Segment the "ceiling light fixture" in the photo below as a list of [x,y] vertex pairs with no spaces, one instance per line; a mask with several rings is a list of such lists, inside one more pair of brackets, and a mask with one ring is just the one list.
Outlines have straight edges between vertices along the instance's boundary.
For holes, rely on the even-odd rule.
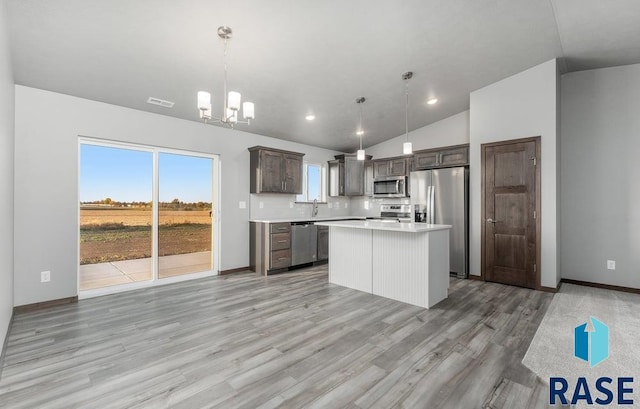
[[433,105],[437,103],[438,101],[438,99],[437,98],[433,98],[428,100],[427,99],[427,104],[429,105]]
[[403,74],[402,78],[405,82],[405,92],[406,96],[405,113],[405,130],[406,140],[403,144],[403,154],[407,155],[413,153],[412,144],[409,140],[408,135],[408,120],[409,98],[409,86],[408,84],[414,73],[410,71]]
[[227,67],[226,58],[228,41],[232,38],[233,33],[231,28],[226,26],[219,26],[217,32],[218,36],[224,41],[224,54],[223,58],[224,66],[224,97],[222,115],[220,118],[212,117],[211,94],[205,91],[199,91],[197,94],[197,101],[200,117],[206,123],[212,119],[221,125],[233,128],[235,124],[240,123],[249,125],[251,120],[255,119],[254,110],[254,103],[245,101],[242,105],[243,114],[245,121],[238,121],[238,113],[240,109],[241,99],[241,94],[237,92],[231,91],[227,94]]
[[360,141],[360,148],[357,152],[356,158],[360,161],[364,161],[365,159],[365,151],[362,147],[362,137],[364,134],[364,130],[362,124],[362,115],[363,111],[362,104],[366,101],[365,97],[360,97],[356,99],[356,103],[358,103],[360,107],[360,118],[359,127],[356,133],[359,137]]
[[311,114],[309,115],[308,115],[304,118],[308,121],[312,121],[316,118],[315,115]]

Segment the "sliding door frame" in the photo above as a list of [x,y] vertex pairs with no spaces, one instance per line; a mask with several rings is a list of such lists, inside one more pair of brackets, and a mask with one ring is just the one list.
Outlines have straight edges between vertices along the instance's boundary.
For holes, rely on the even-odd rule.
[[[216,154],[162,147],[118,141],[114,141],[84,136],[79,136],[78,140],[77,169],[77,201],[78,205],[77,224],[78,239],[77,243],[76,272],[78,298],[83,299],[162,285],[218,275],[220,270],[220,238],[221,170],[220,156]],[[152,279],[144,281],[121,284],[87,290],[80,289],[80,200],[80,167],[81,145],[91,145],[112,148],[133,150],[151,153],[153,166],[152,179]],[[159,222],[159,157],[161,153],[212,159],[212,221],[211,225],[212,243],[211,255],[212,259],[211,270],[163,278],[159,278],[158,238]]]

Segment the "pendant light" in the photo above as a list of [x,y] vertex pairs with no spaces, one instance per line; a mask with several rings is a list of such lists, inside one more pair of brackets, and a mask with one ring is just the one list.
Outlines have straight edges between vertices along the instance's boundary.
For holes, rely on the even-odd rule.
[[362,124],[362,117],[363,111],[362,104],[366,101],[365,97],[360,97],[356,99],[356,103],[358,103],[360,107],[360,118],[359,127],[356,133],[359,136],[360,140],[360,148],[357,152],[357,157],[356,155],[357,160],[362,161],[366,160],[365,159],[365,151],[362,147],[362,137],[364,133],[364,130]]
[[408,155],[413,153],[412,144],[409,140],[408,135],[408,120],[409,98],[409,86],[408,84],[414,73],[410,71],[403,74],[402,78],[405,82],[405,92],[406,96],[405,111],[405,132],[406,140],[403,144],[403,154]]

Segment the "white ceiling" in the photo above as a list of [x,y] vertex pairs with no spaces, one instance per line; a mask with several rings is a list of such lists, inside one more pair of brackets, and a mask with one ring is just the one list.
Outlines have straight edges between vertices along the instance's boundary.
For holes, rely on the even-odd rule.
[[[409,122],[410,131],[468,109],[470,92],[558,56],[565,72],[640,62],[640,0],[351,0],[190,1],[150,0],[9,0],[9,21],[15,82],[24,85],[190,120],[197,121],[196,92],[203,89],[213,93],[214,115],[220,112],[222,97],[222,43],[215,33],[218,26],[227,24],[235,31],[228,50],[229,86],[256,104],[256,119],[246,131],[343,151],[357,150],[358,107],[354,100],[361,95],[368,99],[364,105],[365,147],[404,134],[404,85],[400,74],[411,69],[415,74],[410,83],[411,104]],[[148,96],[176,102],[172,110],[146,104]],[[429,107],[425,102],[434,95],[440,103]],[[313,112],[318,119],[308,123],[303,116]]]

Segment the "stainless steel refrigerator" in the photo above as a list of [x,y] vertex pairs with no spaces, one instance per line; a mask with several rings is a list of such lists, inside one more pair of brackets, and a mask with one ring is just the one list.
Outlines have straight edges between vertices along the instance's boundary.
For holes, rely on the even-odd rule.
[[450,232],[450,272],[456,274],[458,278],[468,278],[468,198],[469,194],[468,181],[468,168],[460,167],[410,172],[410,196],[414,211],[414,222],[422,221],[433,224],[445,224],[452,225]]

